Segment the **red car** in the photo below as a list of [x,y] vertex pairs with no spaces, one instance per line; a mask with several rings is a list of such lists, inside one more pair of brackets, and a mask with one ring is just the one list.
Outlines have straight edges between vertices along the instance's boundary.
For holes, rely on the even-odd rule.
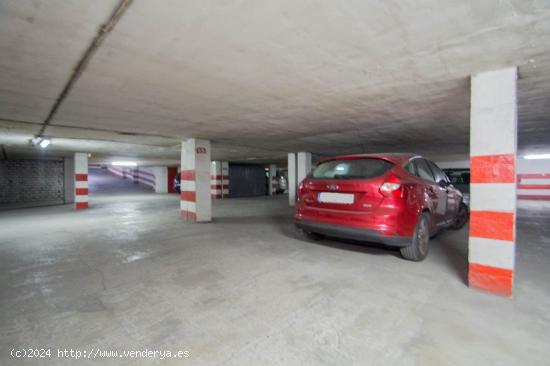
[[300,183],[295,212],[295,223],[307,236],[317,240],[325,236],[329,236],[382,243],[391,246],[399,247],[402,257],[415,261],[423,260],[428,252],[430,237],[440,230],[452,226],[456,223],[463,195],[450,184],[449,179],[436,164],[418,155],[404,154],[370,154],[342,156],[332,158],[321,161],[309,176]]

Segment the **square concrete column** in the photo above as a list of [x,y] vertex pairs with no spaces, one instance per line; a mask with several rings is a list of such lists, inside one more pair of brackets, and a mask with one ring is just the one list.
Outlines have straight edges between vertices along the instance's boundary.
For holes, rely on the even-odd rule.
[[269,192],[268,192],[270,196],[275,195],[277,186],[277,177],[276,179],[277,173],[277,166],[273,164],[272,163],[269,167],[269,184],[268,188]]
[[156,166],[152,168],[152,169],[154,176],[154,184],[155,182],[154,188],[156,193],[167,193],[168,191],[168,168],[164,166]]
[[229,184],[228,161],[212,161],[211,166],[211,178],[210,182],[211,188],[211,195],[212,199],[218,199],[227,198],[229,193]]
[[298,152],[297,155],[297,185],[299,185],[306,177],[311,171],[312,160],[311,153],[307,152]]
[[470,141],[471,187],[468,286],[511,297],[512,292],[515,256],[516,208],[516,164],[517,142],[517,67],[485,72],[472,76],[471,85]]
[[229,196],[230,183],[229,166],[229,162],[227,161],[222,161],[221,164],[221,172],[222,194],[222,198],[228,198]]
[[75,185],[74,183],[75,191],[75,209],[81,209],[88,208],[88,158],[87,153],[74,153],[74,169]]
[[211,161],[211,168],[210,172],[211,176],[210,179],[211,197],[213,199],[221,199],[222,195],[221,168],[221,161]]
[[288,181],[287,183],[288,187],[288,191],[289,205],[294,207],[296,199],[296,190],[297,186],[296,181],[296,153],[288,153],[288,164],[287,162],[288,170]]
[[207,222],[211,221],[211,209],[210,174],[211,165],[210,154],[210,142],[206,140],[191,139],[182,142],[181,157],[181,194],[180,207],[182,217],[191,222]]

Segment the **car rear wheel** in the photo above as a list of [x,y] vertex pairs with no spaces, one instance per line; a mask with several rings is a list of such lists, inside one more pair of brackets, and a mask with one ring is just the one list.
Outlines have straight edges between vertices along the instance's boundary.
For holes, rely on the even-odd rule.
[[401,254],[405,259],[413,261],[421,261],[427,256],[429,248],[430,232],[430,219],[429,214],[425,212],[420,217],[415,230],[411,245],[404,247],[400,249]]
[[454,223],[452,224],[451,228],[454,230],[458,230],[460,229],[467,223],[469,215],[467,206],[463,203],[461,203]]

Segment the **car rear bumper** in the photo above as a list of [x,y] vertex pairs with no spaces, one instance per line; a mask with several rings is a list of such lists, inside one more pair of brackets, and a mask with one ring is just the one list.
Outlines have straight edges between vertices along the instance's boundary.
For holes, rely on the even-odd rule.
[[363,241],[367,241],[385,244],[385,245],[397,247],[405,247],[411,245],[412,237],[390,236],[381,235],[381,233],[375,230],[354,228],[343,226],[303,220],[295,220],[295,225],[299,228],[309,232],[313,232],[329,236],[349,239]]

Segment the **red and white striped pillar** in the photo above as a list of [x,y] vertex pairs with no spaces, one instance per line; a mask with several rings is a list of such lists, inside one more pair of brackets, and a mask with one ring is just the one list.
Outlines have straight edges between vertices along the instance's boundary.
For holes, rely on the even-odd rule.
[[481,73],[471,77],[470,153],[471,165],[471,203],[469,243],[469,265],[468,278],[469,286],[493,293],[508,296],[512,295],[515,255],[516,199],[516,178],[515,167],[517,147],[517,67]]
[[206,140],[191,139],[182,142],[181,157],[181,180],[180,207],[182,217],[188,221],[193,222],[207,222],[211,221],[210,165],[211,167],[210,154],[210,142]]
[[211,179],[210,183],[211,187],[211,195],[212,199],[218,199],[227,198],[229,194],[229,184],[228,161],[212,161],[211,166]]
[[275,195],[277,187],[277,177],[276,179],[277,173],[277,167],[274,163],[269,166],[269,187],[268,187],[270,196]]
[[86,153],[75,153],[74,156],[75,188],[75,209],[81,209],[88,208],[88,157]]

